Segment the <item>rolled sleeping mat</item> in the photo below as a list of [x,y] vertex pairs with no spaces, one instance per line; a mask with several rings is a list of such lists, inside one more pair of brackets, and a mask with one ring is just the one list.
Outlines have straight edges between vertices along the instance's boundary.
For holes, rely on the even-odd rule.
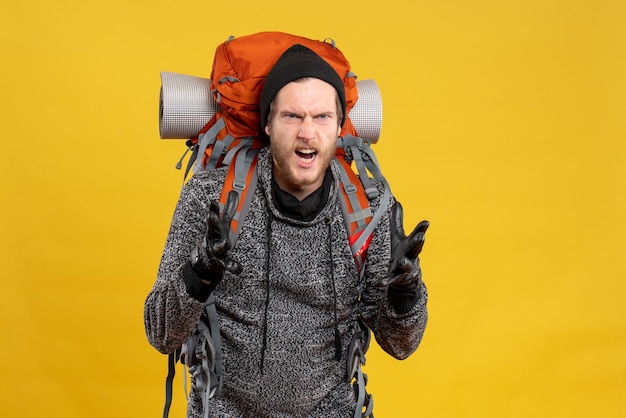
[[[159,121],[160,135],[161,139],[187,139],[196,136],[199,132],[219,109],[210,90],[210,79],[169,72],[161,72],[161,79],[162,83],[160,92]],[[379,138],[382,126],[382,100],[380,91],[374,79],[357,80],[358,99],[349,113],[349,117],[360,137],[376,143]]]

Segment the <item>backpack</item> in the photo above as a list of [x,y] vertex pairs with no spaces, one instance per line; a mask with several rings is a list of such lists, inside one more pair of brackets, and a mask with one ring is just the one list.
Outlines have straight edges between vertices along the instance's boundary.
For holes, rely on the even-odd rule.
[[[377,140],[381,121],[380,98],[376,97],[377,87],[372,80],[357,81],[348,61],[332,40],[319,41],[280,32],[263,32],[237,38],[231,37],[216,48],[210,80],[163,72],[160,102],[160,138],[187,138],[186,150],[177,165],[180,169],[187,152],[191,153],[183,178],[183,182],[191,169],[195,172],[227,166],[227,172],[220,199],[220,207],[224,207],[229,192],[234,191],[239,195],[239,205],[231,223],[231,242],[235,241],[250,204],[256,185],[256,163],[259,150],[269,143],[260,122],[259,101],[265,77],[283,52],[294,44],[299,43],[311,49],[328,62],[342,78],[346,93],[346,119],[337,141],[336,158],[341,174],[341,205],[349,238],[349,244],[360,275],[363,280],[365,260],[374,229],[383,215],[391,197],[390,188],[382,173],[370,144]],[[166,383],[166,403],[163,416],[167,417],[172,398],[172,384],[176,360],[186,363],[199,388],[204,391],[203,402],[206,417],[208,400],[219,392],[222,386],[220,337],[214,300],[211,295],[197,332],[169,358],[169,371]],[[359,404],[354,417],[372,417],[372,398],[365,391],[366,377],[359,367],[366,362],[364,354],[369,344],[369,329],[362,323],[350,345],[346,377],[354,386]],[[360,125],[353,123],[353,111],[358,109],[357,103],[372,106],[376,110],[366,115]],[[384,193],[380,196],[371,179],[370,174],[385,186]],[[370,208],[369,200],[380,197],[379,209],[374,214]],[[352,168],[353,162],[357,173]]]

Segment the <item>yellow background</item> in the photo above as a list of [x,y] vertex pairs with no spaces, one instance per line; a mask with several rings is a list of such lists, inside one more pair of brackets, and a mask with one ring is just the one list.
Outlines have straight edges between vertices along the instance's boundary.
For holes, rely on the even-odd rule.
[[[619,0],[438,1],[268,2],[34,0],[3,2],[0,8],[1,227],[0,252],[0,416],[9,417],[158,417],[162,410],[166,359],[149,346],[143,332],[143,302],[153,282],[183,174],[173,168],[184,148],[182,141],[160,141],[157,112],[161,70],[208,77],[215,46],[231,35],[240,36],[264,30],[286,31],[317,39],[334,38],[361,79],[375,78],[384,96],[384,133],[375,148],[393,190],[405,206],[407,230],[424,217],[432,222],[421,261],[430,293],[430,321],[422,346],[406,362],[392,360],[373,345],[366,365],[378,417],[622,417],[626,412],[626,270],[623,251],[626,234],[626,2]],[[177,380],[172,416],[183,416],[182,384]]]

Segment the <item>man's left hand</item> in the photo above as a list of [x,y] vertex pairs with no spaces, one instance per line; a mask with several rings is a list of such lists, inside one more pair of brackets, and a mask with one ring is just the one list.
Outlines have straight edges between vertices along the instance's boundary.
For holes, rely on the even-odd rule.
[[410,292],[416,290],[421,279],[421,271],[419,257],[425,241],[425,233],[429,226],[429,222],[425,220],[421,221],[415,228],[408,237],[405,234],[403,224],[403,210],[399,201],[393,204],[390,222],[392,254],[388,273],[380,282],[380,287],[388,287],[397,292]]

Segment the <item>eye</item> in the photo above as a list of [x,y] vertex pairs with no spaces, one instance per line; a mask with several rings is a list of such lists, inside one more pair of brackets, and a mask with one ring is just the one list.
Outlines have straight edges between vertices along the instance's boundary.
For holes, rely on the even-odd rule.
[[286,112],[282,114],[283,117],[290,120],[300,119],[301,117],[297,114],[289,112]]
[[332,120],[333,116],[333,114],[331,113],[323,113],[325,114],[320,114],[316,116],[316,119],[321,122],[326,122]]

